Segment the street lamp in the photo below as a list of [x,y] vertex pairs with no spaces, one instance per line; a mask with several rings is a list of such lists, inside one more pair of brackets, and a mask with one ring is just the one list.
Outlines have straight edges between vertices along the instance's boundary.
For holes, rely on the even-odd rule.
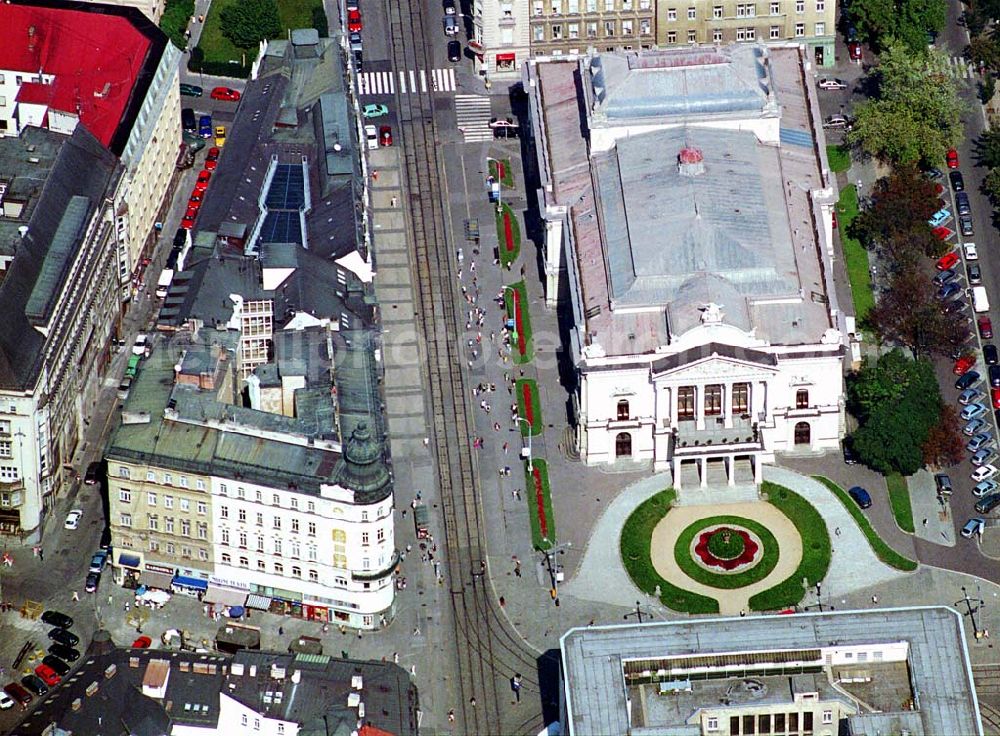
[[486,157],[487,164],[491,161],[497,164],[497,190],[498,196],[497,213],[502,213],[502,188],[501,161],[491,157]]
[[525,418],[519,416],[517,418],[519,423],[524,422],[528,428],[527,436],[528,444],[528,468],[529,472],[533,472],[532,436],[532,424]]

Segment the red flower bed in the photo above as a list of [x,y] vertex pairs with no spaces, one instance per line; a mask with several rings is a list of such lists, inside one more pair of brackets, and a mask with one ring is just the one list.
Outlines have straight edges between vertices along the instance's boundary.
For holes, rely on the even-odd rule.
[[501,161],[496,161],[497,175],[497,180],[502,183],[505,178],[505,164]]
[[518,349],[521,356],[525,356],[526,346],[525,336],[523,328],[523,323],[521,299],[521,291],[518,289],[513,289],[513,295],[514,313],[516,328],[518,335]]
[[522,384],[522,391],[525,415],[525,417],[530,427],[534,427],[534,421],[535,421],[531,387],[530,383],[526,382]]
[[505,239],[506,249],[509,253],[514,251],[514,243],[511,218],[510,212],[505,207],[503,215],[503,219]]
[[535,488],[535,496],[541,537],[548,538],[548,522],[545,510],[545,499],[540,471],[536,466],[532,471]]
[[728,529],[731,533],[739,536],[743,539],[744,545],[743,553],[733,559],[722,559],[717,557],[708,550],[709,538],[726,527],[719,527],[701,532],[694,550],[703,563],[714,567],[718,567],[728,571],[752,562],[758,550],[758,545],[745,530],[737,529]]

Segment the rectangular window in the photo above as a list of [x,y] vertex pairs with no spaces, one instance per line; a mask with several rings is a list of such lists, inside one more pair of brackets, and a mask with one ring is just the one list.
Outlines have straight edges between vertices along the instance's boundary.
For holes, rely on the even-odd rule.
[[778,15],[781,13],[780,6],[780,2],[770,2],[770,15]]
[[157,506],[157,493],[150,491],[147,494],[147,504],[150,506]]
[[279,539],[275,539],[273,542],[274,555],[282,555],[282,541]]
[[[165,509],[172,509],[173,507],[174,497],[167,495],[165,495],[163,500]],[[184,502],[186,501],[182,501],[182,506]]]
[[822,713],[822,724],[832,724],[833,720],[833,714],[832,710],[824,710]]
[[614,12],[615,8],[615,0],[604,0],[604,6],[605,12]]
[[220,540],[222,545],[228,545],[230,541],[230,535],[228,529],[222,529],[220,532]]
[[239,563],[240,567],[247,568],[249,567],[249,560],[246,556],[241,556],[239,559]]
[[297,518],[293,518],[290,523],[291,523],[291,531],[297,534],[300,530],[300,523]]
[[807,711],[802,714],[802,730],[807,734],[813,732],[813,715],[814,715],[812,711]]
[[132,519],[131,514],[125,513],[120,514],[119,524],[124,527],[132,527]]
[[562,11],[562,5],[561,0],[551,0],[550,11],[551,15],[560,15]]
[[172,474],[168,473],[165,473],[163,482],[167,485],[171,485],[172,483]]
[[616,35],[616,21],[612,20],[604,21],[604,32],[606,37],[612,37]]
[[803,13],[805,9],[805,0],[796,0],[795,7],[795,13]]
[[263,526],[263,514],[259,512],[257,513],[256,514],[256,525],[259,526]]
[[130,478],[130,468],[123,466],[119,466],[119,477],[126,478]]
[[186,476],[182,476],[180,477],[179,478],[179,485],[183,488],[188,488],[188,480]]
[[307,534],[310,536],[316,536],[316,526],[315,522],[307,522]]
[[722,414],[722,385],[709,385],[704,388],[705,393],[704,404],[704,412],[706,416],[718,416]]
[[746,41],[755,41],[755,28],[750,27],[746,29]]
[[[736,41],[746,41],[746,33],[744,28],[738,28],[736,31]],[[705,414],[708,414],[707,409]]]
[[733,414],[747,414],[749,410],[749,384],[745,383],[739,383],[732,386],[732,408]]
[[754,715],[745,715],[742,720],[743,724],[742,733],[748,735],[752,735],[756,733],[755,725],[756,719]]
[[730,727],[729,732],[734,736],[740,733],[740,720],[739,716],[730,716]]
[[780,39],[781,35],[781,26],[770,26],[769,36],[771,40],[776,40]]
[[697,43],[697,34],[696,30],[692,29],[687,31],[687,39],[688,43]]
[[314,513],[315,511],[315,505],[314,501],[311,501],[311,500],[307,502],[307,512],[310,513]]
[[579,23],[568,23],[567,26],[568,34],[568,38],[573,39],[579,39],[580,29]]
[[220,508],[220,517],[224,519],[228,519],[229,517],[228,507],[223,504]]
[[825,0],[816,0],[816,11],[819,12],[824,12],[825,10]]
[[172,534],[174,533],[174,517],[164,517],[164,532]]
[[149,551],[154,552],[159,551],[159,542],[156,540],[150,540],[148,544]]
[[639,10],[647,11],[651,9],[651,0],[639,0]]
[[[739,3],[736,7],[736,17],[741,18],[745,16],[745,5]],[[720,12],[720,15],[717,17],[722,17]]]
[[772,718],[771,714],[767,713],[758,715],[758,733],[764,735],[771,734],[771,728]]
[[148,524],[148,528],[153,531],[158,531],[159,527],[159,518],[155,515],[148,515],[147,518]]
[[533,4],[533,15],[539,17],[543,15],[544,11],[543,6],[543,2],[540,0],[536,0]]
[[697,16],[696,7],[689,7],[687,11],[687,16],[688,20],[695,20]]
[[207,540],[207,524],[203,522],[199,522],[197,528],[198,538],[202,540]]
[[181,522],[181,535],[189,537],[191,534],[191,524],[190,520],[182,519]]
[[221,554],[221,559],[222,563],[226,564],[230,564],[231,562],[231,555],[225,552]]
[[[713,6],[713,19],[719,19],[723,18],[723,6]],[[739,8],[743,6],[737,6]]]
[[201,490],[205,490],[205,484],[204,480],[199,478],[200,479],[196,479],[196,489]]
[[379,528],[376,533],[377,537],[377,541],[381,542],[385,541],[385,528]]
[[696,413],[695,405],[696,395],[696,388],[693,386],[682,386],[677,389],[677,411],[679,420],[690,420],[695,419]]
[[677,20],[677,12],[676,8],[669,8],[667,12],[667,20],[672,22]]
[[795,26],[795,37],[803,37],[805,34],[805,28],[803,23],[797,23]]
[[204,561],[208,560],[208,551],[204,548],[199,548],[198,552],[199,560]]
[[224,496],[227,495],[227,485],[225,484],[220,484],[220,494]]
[[266,571],[266,564],[264,560],[258,560],[257,563],[257,567],[259,571]]
[[821,36],[825,35],[825,22],[817,22],[814,28],[816,36]]
[[151,470],[147,470],[146,476],[146,480],[148,481],[155,482],[156,478],[155,472]]
[[633,35],[633,19],[624,19],[622,22],[622,34],[625,36],[629,36]]
[[292,566],[291,571],[292,576],[297,578],[301,578],[302,573],[301,572],[301,568],[297,566]]
[[131,503],[131,493],[130,489],[122,488],[119,491],[119,498],[120,502],[127,503]]
[[809,393],[807,389],[799,389],[796,393],[796,409],[805,409],[809,407]]
[[[579,0],[568,0],[567,5],[567,14],[579,14]],[[508,7],[506,15],[512,14],[512,7]]]
[[246,523],[246,510],[241,508],[242,509],[238,509],[238,521],[242,523]]
[[774,716],[774,731],[777,733],[785,733],[785,713],[775,713]]
[[290,504],[291,508],[297,510],[298,508],[298,499],[294,497],[293,496],[290,500]]
[[283,567],[283,563],[275,562],[274,565],[274,571],[276,574],[283,575],[284,573]]
[[668,31],[666,35],[668,44],[672,44],[676,43],[677,39],[677,35],[676,31]]
[[714,731],[718,730],[718,717],[708,717],[706,720],[706,730],[710,731]]
[[179,504],[181,512],[189,512],[190,508],[190,501],[185,498],[181,498]]
[[197,504],[197,513],[203,515],[207,513],[207,506],[206,502],[198,501]]
[[723,33],[721,29],[713,29],[713,42],[718,43],[722,42],[723,38]]
[[318,582],[318,572],[315,570],[309,570],[308,572],[309,582]]
[[651,35],[651,19],[647,18],[640,18],[640,35]]
[[553,24],[551,27],[551,36],[552,40],[558,40],[562,39],[563,35],[562,24]]
[[280,530],[282,527],[281,517],[275,516],[273,519],[273,529]]
[[545,40],[544,35],[544,26],[540,25],[532,25],[533,40],[537,42],[541,42]]
[[788,731],[793,732],[798,731],[799,723],[798,712],[792,712],[788,714]]
[[756,17],[756,5],[753,3],[751,3],[746,6],[746,17]]

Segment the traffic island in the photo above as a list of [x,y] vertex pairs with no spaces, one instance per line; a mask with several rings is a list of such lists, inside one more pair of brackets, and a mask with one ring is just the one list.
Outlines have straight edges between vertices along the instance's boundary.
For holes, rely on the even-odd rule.
[[513,320],[515,333],[512,337],[513,350],[512,356],[514,364],[522,364],[530,362],[533,357],[533,350],[531,336],[531,325],[527,305],[527,293],[524,280],[505,287],[504,292],[506,311],[509,319]]
[[488,162],[490,175],[495,181],[499,181],[503,187],[510,189],[514,188],[514,182],[512,169],[509,159],[494,159],[490,158]]
[[520,245],[520,230],[515,213],[509,205],[502,203],[495,213],[499,244],[499,256],[502,267],[509,270],[513,262],[519,257]]
[[531,462],[525,462],[525,494],[529,507],[529,514],[531,522],[532,541],[535,549],[545,551],[556,545],[556,533],[547,465],[545,459],[535,459]]
[[515,384],[515,388],[518,407],[518,416],[526,420],[526,422],[519,422],[522,437],[527,436],[529,432],[533,437],[542,433],[543,425],[537,382],[533,379],[518,379]]

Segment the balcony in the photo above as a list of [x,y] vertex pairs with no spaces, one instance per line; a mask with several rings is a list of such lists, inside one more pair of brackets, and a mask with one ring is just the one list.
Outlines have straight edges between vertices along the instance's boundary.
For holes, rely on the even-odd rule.
[[748,415],[733,418],[733,427],[729,428],[724,427],[720,418],[707,417],[705,429],[697,430],[695,421],[691,420],[679,421],[674,434],[673,445],[674,453],[680,455],[699,455],[709,453],[754,452],[763,450],[763,442],[759,427],[755,428]]
[[375,571],[368,570],[366,571],[351,571],[351,578],[355,581],[373,581],[382,579],[387,577],[393,573],[399,561],[399,551],[395,550],[388,564],[384,569]]

